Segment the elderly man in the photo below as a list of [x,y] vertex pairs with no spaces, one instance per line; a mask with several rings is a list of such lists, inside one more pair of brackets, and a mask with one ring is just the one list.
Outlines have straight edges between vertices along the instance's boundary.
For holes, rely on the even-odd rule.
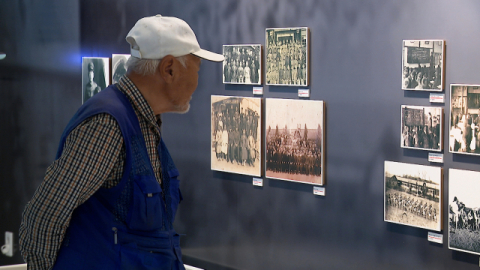
[[173,230],[172,225],[181,196],[179,189],[178,172],[161,137],[160,126],[160,114],[167,112],[185,113],[189,110],[191,96],[196,89],[201,58],[214,61],[222,61],[224,56],[201,49],[192,30],[186,22],[176,18],[157,16],[140,19],[127,35],[127,40],[131,46],[131,56],[127,64],[127,73],[118,83],[103,90],[83,105],[68,124],[61,139],[56,159],[48,169],[44,180],[25,209],[20,230],[20,242],[22,254],[30,269],[184,269],[181,257],[178,234]]

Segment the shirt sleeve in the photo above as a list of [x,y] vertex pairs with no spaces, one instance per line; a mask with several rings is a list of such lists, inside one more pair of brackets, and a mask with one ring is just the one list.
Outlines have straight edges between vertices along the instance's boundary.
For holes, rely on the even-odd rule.
[[44,180],[35,192],[33,197],[24,210],[20,230],[20,248],[23,256],[28,265],[28,269],[51,269],[53,266],[71,218],[72,212],[96,192],[106,180],[117,162],[123,146],[123,139],[121,131],[115,119],[107,114],[100,114],[87,119],[74,129],[67,137],[62,155],[48,167]]

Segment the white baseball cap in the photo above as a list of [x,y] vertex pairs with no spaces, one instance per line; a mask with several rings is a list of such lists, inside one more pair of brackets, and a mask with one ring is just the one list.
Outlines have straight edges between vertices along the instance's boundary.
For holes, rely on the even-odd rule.
[[157,15],[155,16],[142,18],[137,22],[127,35],[126,39],[131,47],[131,56],[142,59],[161,59],[168,54],[176,57],[192,54],[207,60],[219,62],[224,60],[223,55],[201,49],[193,31],[186,22],[177,18]]

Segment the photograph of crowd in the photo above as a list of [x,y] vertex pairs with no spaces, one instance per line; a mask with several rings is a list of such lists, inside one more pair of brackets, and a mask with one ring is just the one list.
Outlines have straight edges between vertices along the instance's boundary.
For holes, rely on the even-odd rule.
[[325,106],[323,101],[303,100],[277,99],[270,98],[266,100],[266,136],[266,177],[277,179],[320,185],[325,185],[324,174],[324,110]]
[[261,80],[262,54],[261,56],[262,47],[259,43],[258,45],[223,45],[223,54],[225,58],[223,62],[223,83],[228,84],[236,84],[259,85],[261,84]]
[[444,56],[445,48],[443,40],[403,40],[402,67],[402,90],[415,90],[442,91],[444,88]]
[[384,204],[384,221],[394,223],[438,231],[442,231],[442,168],[438,167],[387,161],[385,161]]
[[480,255],[480,196],[477,195],[480,188],[480,172],[454,169],[449,169],[449,208],[448,215],[449,219],[448,226],[448,245],[449,249]]
[[109,68],[110,58],[84,57],[82,59],[82,103],[86,102],[90,98],[94,95],[98,93],[109,85],[109,81],[110,77],[109,72]]
[[309,81],[309,45],[309,30],[306,26],[299,28],[266,28],[266,85],[272,85],[307,86]]
[[124,74],[126,74],[127,69],[126,66],[128,60],[130,56],[130,54],[112,54],[112,84],[113,84],[117,83]]
[[406,148],[436,151],[440,151],[444,148],[442,146],[443,138],[442,133],[443,127],[443,108],[439,107],[432,107],[412,106],[402,105],[401,110],[401,147]]
[[453,153],[457,153],[475,155],[480,155],[480,85],[452,84],[451,87],[450,129],[449,134],[449,151]]
[[236,97],[211,95],[211,169],[214,170],[242,174],[256,176],[261,176],[261,118],[261,98]]

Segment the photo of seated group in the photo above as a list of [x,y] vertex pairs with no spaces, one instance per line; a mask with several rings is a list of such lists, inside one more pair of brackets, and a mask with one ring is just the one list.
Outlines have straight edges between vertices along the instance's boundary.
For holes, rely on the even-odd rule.
[[444,56],[445,46],[443,40],[403,40],[402,66],[402,89],[405,90],[441,91],[444,89]]

